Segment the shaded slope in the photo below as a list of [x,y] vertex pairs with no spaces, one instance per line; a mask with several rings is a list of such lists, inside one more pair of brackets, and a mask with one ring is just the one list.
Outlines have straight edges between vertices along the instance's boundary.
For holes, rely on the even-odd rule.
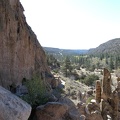
[[91,49],[87,52],[90,54],[95,54],[93,55],[102,54],[107,54],[105,53],[109,54],[114,55],[120,54],[120,38],[115,38],[117,39],[113,39],[106,42],[98,46],[97,48]]

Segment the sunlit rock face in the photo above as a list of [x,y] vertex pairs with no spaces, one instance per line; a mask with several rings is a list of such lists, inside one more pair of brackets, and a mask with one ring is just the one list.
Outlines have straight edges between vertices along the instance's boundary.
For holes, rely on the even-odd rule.
[[27,120],[29,118],[31,111],[31,106],[27,103],[16,96],[9,91],[0,86],[0,120]]
[[48,67],[46,63],[46,59],[45,54],[34,33],[26,22],[25,16],[24,16],[23,12],[24,10],[19,0],[0,0],[0,85],[2,85],[4,87],[9,89],[9,87],[11,84],[15,84],[16,86],[20,84],[23,78],[25,78],[30,79],[33,74],[36,73],[40,73],[38,74],[45,73],[45,75],[49,75],[50,73]]

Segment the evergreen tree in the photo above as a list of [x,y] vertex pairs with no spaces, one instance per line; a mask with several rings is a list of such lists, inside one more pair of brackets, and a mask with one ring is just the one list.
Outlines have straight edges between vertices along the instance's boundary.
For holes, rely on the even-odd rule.
[[104,54],[100,54],[100,60],[103,60],[104,58]]
[[70,72],[71,74],[72,69],[71,62],[68,56],[65,58],[63,69],[63,73],[64,73],[67,78]]
[[105,62],[108,66],[108,58],[106,56]]
[[118,57],[116,55],[115,60],[115,69],[119,68],[118,67]]
[[110,63],[109,64],[110,70],[113,70],[114,69],[114,65],[112,55],[110,58]]
[[100,67],[100,62],[97,62],[96,66],[98,70]]

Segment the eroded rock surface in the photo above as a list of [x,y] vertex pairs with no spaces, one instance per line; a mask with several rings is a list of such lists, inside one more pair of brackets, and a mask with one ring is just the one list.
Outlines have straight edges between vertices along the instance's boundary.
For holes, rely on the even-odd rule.
[[96,83],[96,95],[95,93],[96,102],[99,103],[101,102],[101,84],[99,80],[97,80]]
[[37,120],[65,120],[65,116],[67,112],[68,108],[68,106],[64,104],[57,102],[50,102],[46,104],[41,106],[37,107],[36,112]]
[[81,101],[81,105],[80,102],[78,105],[78,109],[82,115],[81,115],[80,119],[83,120],[81,119],[90,120],[120,120],[120,111],[119,113],[120,109],[120,84],[119,80],[115,89],[112,89],[112,87],[113,83],[112,85],[111,73],[105,68],[104,67],[103,74],[104,72],[102,81],[98,80],[96,82],[96,87],[95,94],[96,92],[95,99],[97,100],[92,99],[91,102],[86,105],[86,104]]
[[66,98],[59,98],[61,99],[56,102],[48,102],[47,104],[39,106],[38,108],[37,106],[36,112],[37,120],[80,120],[80,117],[81,115],[79,111],[76,107],[75,105],[70,99]]
[[11,84],[15,84],[16,86],[20,84],[23,78],[25,78],[30,79],[34,73],[38,73],[44,76],[44,75],[49,77],[50,72],[46,63],[46,60],[45,53],[42,48],[38,41],[36,36],[27,23],[25,17],[23,13],[24,10],[19,0],[0,0],[0,85],[4,87],[9,89],[9,87]]
[[119,120],[120,118],[119,105],[120,107],[120,93],[119,95],[120,91],[119,91],[120,89],[119,82],[118,80],[118,85],[117,85],[115,90],[112,90],[112,84],[111,80],[112,81],[110,72],[106,69],[104,67],[103,76],[104,74],[101,86],[102,90],[103,91],[99,92],[100,88],[100,82],[98,86],[98,84],[96,84],[96,92],[97,90],[96,95],[97,93],[96,102],[97,100],[99,104],[100,101],[100,106],[101,114],[103,118],[103,120],[111,119],[114,120]]
[[13,94],[9,91],[0,86],[0,120],[27,120],[29,118],[31,111],[31,106],[27,103],[22,100]]

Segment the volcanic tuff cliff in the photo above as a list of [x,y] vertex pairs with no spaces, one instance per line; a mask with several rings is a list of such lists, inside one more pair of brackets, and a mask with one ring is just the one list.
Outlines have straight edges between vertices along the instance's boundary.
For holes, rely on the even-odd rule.
[[19,85],[21,82],[23,78],[31,78],[31,76],[35,73],[41,73],[50,74],[49,68],[48,67],[46,63],[46,58],[45,53],[42,48],[37,39],[36,36],[27,23],[25,17],[23,13],[24,10],[19,0],[0,0],[0,85],[2,85],[4,87],[8,88],[8,86],[12,84]]

